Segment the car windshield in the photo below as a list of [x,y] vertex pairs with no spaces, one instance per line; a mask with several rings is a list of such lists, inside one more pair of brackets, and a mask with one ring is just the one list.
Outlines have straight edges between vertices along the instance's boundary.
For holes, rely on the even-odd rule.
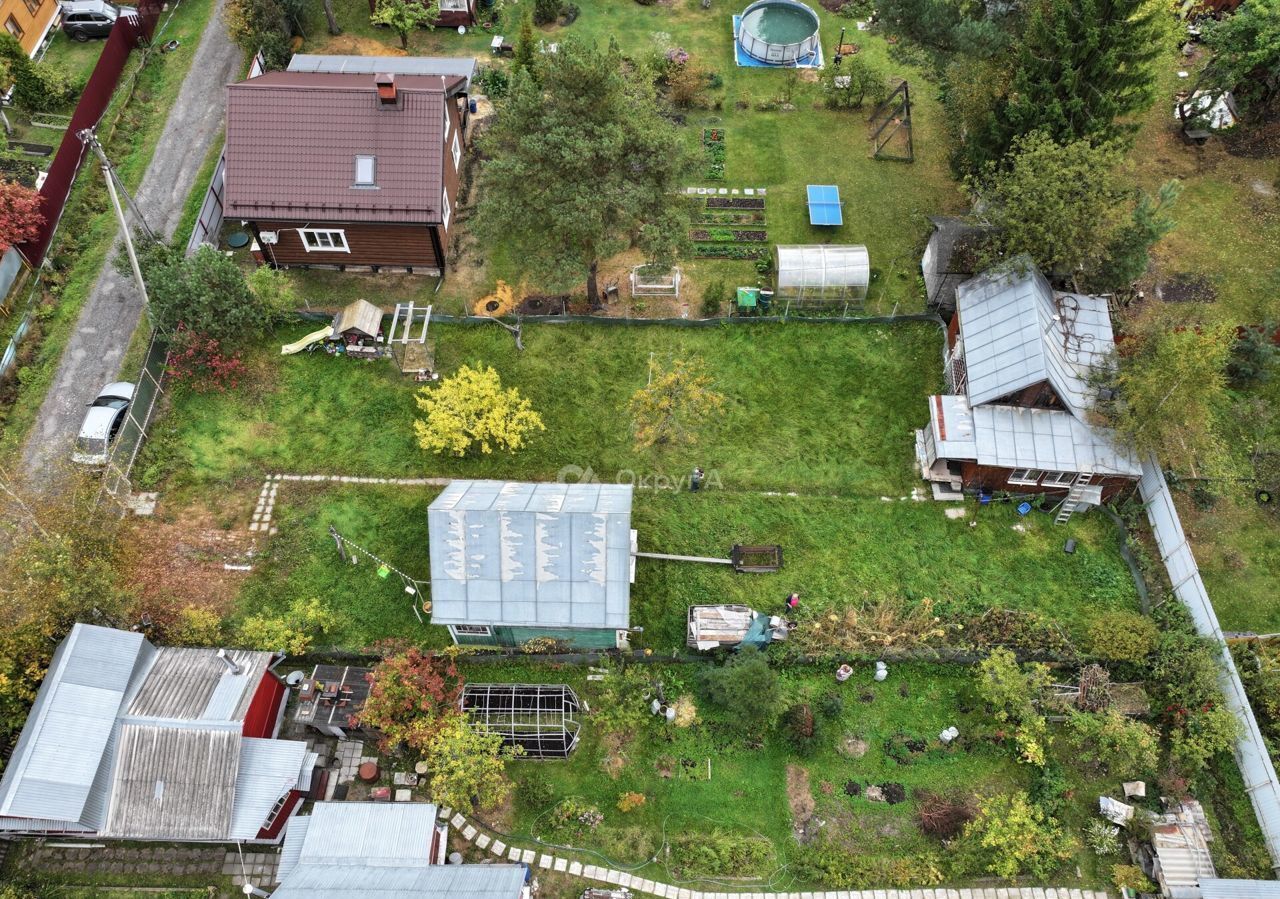
[[88,454],[101,454],[105,452],[106,448],[106,442],[104,438],[88,437],[81,437],[77,438],[77,448],[80,452]]
[[115,397],[106,397],[96,401],[94,405],[114,409],[123,409],[129,404],[129,400]]

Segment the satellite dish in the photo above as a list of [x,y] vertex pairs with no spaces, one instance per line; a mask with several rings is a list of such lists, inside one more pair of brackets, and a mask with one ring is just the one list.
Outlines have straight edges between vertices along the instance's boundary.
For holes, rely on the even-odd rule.
[[296,670],[289,673],[286,678],[286,684],[292,687],[295,687],[302,683],[302,681],[306,679],[306,673],[300,670]]

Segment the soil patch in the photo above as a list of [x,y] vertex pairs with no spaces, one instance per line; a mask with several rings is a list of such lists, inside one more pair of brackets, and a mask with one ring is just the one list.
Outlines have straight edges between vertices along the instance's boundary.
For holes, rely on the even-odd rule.
[[1224,144],[1227,152],[1234,156],[1259,159],[1270,158],[1280,156],[1280,120],[1259,126],[1238,128],[1224,137]]
[[1160,297],[1164,302],[1173,303],[1181,303],[1194,302],[1206,303],[1213,302],[1216,298],[1216,291],[1206,277],[1195,275],[1178,275],[1161,285],[1158,289]]
[[[603,756],[601,763],[602,768],[611,778],[616,780],[625,768],[629,760],[626,751],[629,740],[623,733],[609,733],[602,739]],[[659,773],[665,777],[671,777],[670,773],[663,773],[659,766]]]
[[351,34],[344,34],[319,42],[315,49],[308,49],[306,52],[320,54],[370,56],[407,56],[406,51],[374,39]]
[[808,771],[799,765],[788,765],[786,771],[786,788],[794,835],[799,843],[804,844],[811,842],[817,835],[820,825],[815,818],[815,801],[813,800]]
[[903,802],[906,798],[906,791],[903,784],[895,782],[889,782],[878,785],[883,796],[885,801],[891,805]]
[[[161,500],[157,516],[130,519],[125,543],[130,548],[124,563],[123,578],[139,595],[138,612],[147,614],[162,628],[173,623],[182,607],[195,606],[212,611],[224,618],[229,614],[248,572],[225,567],[252,565],[257,552],[257,541],[240,518],[243,512],[232,513],[200,505],[184,508],[168,519],[160,517],[167,512]],[[227,508],[252,509],[252,501],[243,495],[228,494]]]

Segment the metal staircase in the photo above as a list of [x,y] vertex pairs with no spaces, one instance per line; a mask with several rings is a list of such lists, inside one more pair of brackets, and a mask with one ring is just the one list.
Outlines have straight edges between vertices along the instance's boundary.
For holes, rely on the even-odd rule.
[[1082,473],[1077,475],[1066,497],[1059,506],[1055,519],[1055,524],[1065,524],[1076,510],[1084,492],[1084,488],[1092,484],[1094,475],[1090,473]]

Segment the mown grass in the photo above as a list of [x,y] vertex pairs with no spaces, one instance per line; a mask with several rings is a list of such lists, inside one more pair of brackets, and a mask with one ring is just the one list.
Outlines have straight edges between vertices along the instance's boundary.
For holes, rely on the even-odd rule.
[[[914,485],[913,430],[927,415],[922,398],[936,386],[940,340],[935,326],[722,326],[712,329],[585,326],[526,326],[523,352],[517,351],[509,334],[496,326],[433,326],[438,366],[446,375],[464,363],[494,365],[506,385],[517,387],[544,419],[547,429],[516,455],[429,456],[416,447],[412,431],[414,385],[386,362],[368,364],[316,353],[280,358],[278,345],[316,328],[311,322],[284,329],[271,343],[250,349],[253,383],[224,394],[178,394],[148,453],[168,460],[178,485],[226,484],[275,472],[330,473],[377,476],[454,476],[549,480],[566,464],[592,469],[600,478],[683,476],[697,463],[734,489],[816,490],[865,495],[906,492]],[[726,412],[693,449],[661,451],[635,449],[625,406],[632,393],[645,384],[651,355],[655,360],[700,356],[728,401]]]
[[[40,343],[33,353],[29,347],[16,375],[19,385],[16,398],[4,414],[0,436],[0,456],[8,456],[20,448],[38,413],[84,303],[108,258],[118,227],[107,198],[99,165],[86,161],[76,181],[49,257],[55,271],[48,284],[50,297],[40,311]],[[167,54],[152,53],[138,76],[136,88],[130,98],[118,90],[103,122],[118,122],[112,131],[103,129],[107,152],[120,176],[131,191],[139,185],[195,53],[191,52]],[[182,40],[184,47],[195,47],[213,10],[212,0],[185,0],[173,9],[164,37]],[[125,86],[136,62],[132,60],[121,83]]]
[[[653,52],[656,34],[691,53],[695,62],[721,78],[723,85],[707,92],[708,108],[679,111],[686,117],[681,138],[696,152],[705,126],[727,130],[725,181],[710,182],[700,167],[687,178],[690,186],[767,189],[769,243],[859,243],[868,245],[875,277],[867,305],[880,311],[922,309],[924,296],[917,282],[919,256],[931,228],[926,217],[957,209],[962,200],[948,172],[944,121],[936,90],[919,69],[890,59],[884,38],[856,31],[852,21],[834,16],[818,6],[823,43],[829,53],[843,27],[849,31],[846,40],[860,44],[862,56],[884,73],[890,85],[907,78],[912,88],[915,159],[914,164],[870,159],[866,118],[871,109],[843,113],[822,108],[817,84],[801,79],[790,92],[791,111],[756,111],[756,103],[781,97],[790,76],[784,71],[736,67],[732,56],[731,10],[721,5],[707,11],[695,0],[655,5],[584,0],[579,18],[570,26],[541,28],[539,37],[550,43],[575,35],[603,46],[615,40],[624,54],[639,59]],[[309,5],[304,52],[378,52],[379,46],[400,52],[395,34],[370,25],[364,8],[354,3],[336,10],[345,35],[335,39],[328,36],[319,2]],[[463,37],[448,29],[418,32],[411,39],[410,54],[475,55],[488,64],[491,34],[474,29]],[[732,286],[757,283],[753,263],[740,261],[685,260],[686,286],[695,301],[708,281],[722,278]],[[844,226],[837,228],[810,227],[805,204],[805,184],[838,184],[844,205]],[[481,282],[490,286],[498,276],[517,284],[526,276],[521,260],[508,258],[499,247],[484,247],[487,267]],[[476,298],[472,282],[447,281],[436,300],[457,312]],[[522,10],[509,4],[501,30],[513,41]]]
[[[725,566],[640,559],[632,592],[631,625],[645,628],[632,639],[634,647],[666,652],[684,648],[686,608],[695,604],[733,602],[774,614],[792,589],[802,594],[799,621],[821,621],[825,614],[884,600],[906,607],[931,599],[938,614],[953,622],[995,607],[1034,611],[1060,622],[1070,635],[1080,638],[1092,617],[1105,610],[1137,608],[1136,593],[1116,549],[1116,533],[1102,516],[1079,516],[1062,528],[1041,512],[1022,519],[1008,503],[969,509],[969,519],[949,520],[937,504],[893,499],[768,496],[707,490],[700,495],[640,489],[634,496],[633,524],[642,550],[726,558],[733,543],[776,543],[783,547],[785,568],[776,575],[735,574]],[[365,486],[317,487],[294,483],[282,485],[274,516],[279,532],[265,548],[240,595],[237,614],[283,613],[294,597],[323,597],[339,615],[339,627],[319,640],[322,645],[356,650],[386,639],[404,639],[439,648],[451,642],[445,629],[419,620],[398,576],[381,579],[367,558],[352,566],[341,562],[328,531],[329,526],[417,580],[429,578],[426,507],[438,492],[435,488]],[[1074,556],[1061,551],[1068,537],[1079,543]]]

